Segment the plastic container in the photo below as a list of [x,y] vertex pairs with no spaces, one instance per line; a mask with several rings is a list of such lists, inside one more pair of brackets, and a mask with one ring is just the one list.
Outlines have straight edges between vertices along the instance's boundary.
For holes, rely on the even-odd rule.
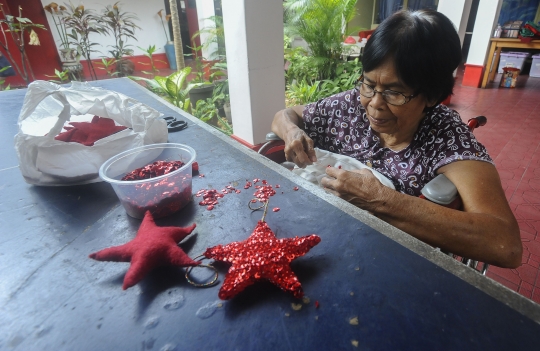
[[531,66],[530,73],[529,72],[530,77],[540,77],[540,54],[537,54],[532,56],[532,62]]
[[523,66],[526,59],[531,54],[524,52],[501,52],[500,56],[500,60],[498,69],[498,73],[503,73],[503,67],[509,67],[518,68],[519,70],[523,70]]
[[[195,150],[187,145],[171,143],[163,143],[161,144],[153,144],[135,148],[116,155],[109,159],[100,167],[99,176],[105,181],[111,184],[113,188],[129,216],[136,218],[143,218],[148,209],[155,218],[163,217],[178,211],[187,205],[192,200],[192,165],[196,156]],[[185,163],[182,167],[168,174],[148,179],[132,181],[121,181],[125,175],[139,168],[149,165],[156,161],[181,161]]]

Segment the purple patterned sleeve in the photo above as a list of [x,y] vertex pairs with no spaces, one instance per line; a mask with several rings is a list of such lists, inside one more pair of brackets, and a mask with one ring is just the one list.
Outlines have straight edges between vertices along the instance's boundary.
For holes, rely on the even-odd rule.
[[487,152],[486,148],[480,143],[477,140],[469,128],[461,119],[459,115],[456,111],[444,108],[441,116],[448,115],[445,119],[441,118],[438,123],[437,134],[432,144],[434,153],[431,160],[433,173],[439,168],[456,161],[465,160],[471,160],[484,161],[493,164],[493,161]]

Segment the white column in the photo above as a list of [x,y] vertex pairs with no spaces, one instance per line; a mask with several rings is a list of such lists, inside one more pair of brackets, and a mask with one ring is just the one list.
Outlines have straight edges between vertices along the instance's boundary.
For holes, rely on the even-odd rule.
[[462,46],[463,43],[472,2],[472,0],[439,0],[437,11],[447,16],[451,20],[455,27],[458,33],[460,40]]
[[467,60],[467,64],[480,65],[480,66],[485,65],[485,60],[494,59],[492,58],[485,58],[490,44],[490,39],[496,26],[503,0],[480,0],[472,37]]
[[284,55],[283,48],[283,1],[255,0],[222,0],[224,23],[232,120],[235,136],[253,145],[264,142],[266,133],[270,131],[271,124],[274,114],[285,107]]
[[[196,0],[197,13],[199,29],[200,30],[215,28],[215,23],[208,18],[215,16],[214,1],[212,0]],[[203,57],[208,60],[213,60],[217,58],[211,56],[211,54],[216,52],[217,48],[217,43],[210,43],[207,47],[203,47],[202,54]],[[208,34],[201,33],[200,38],[201,45],[207,44]]]

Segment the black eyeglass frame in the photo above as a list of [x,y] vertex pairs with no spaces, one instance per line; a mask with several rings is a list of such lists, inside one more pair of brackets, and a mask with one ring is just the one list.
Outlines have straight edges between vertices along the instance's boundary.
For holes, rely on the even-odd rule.
[[[382,96],[384,101],[389,104],[395,106],[401,106],[406,104],[412,100],[415,97],[419,95],[419,93],[416,93],[408,96],[400,92],[388,89],[387,89],[383,91],[378,91],[372,86],[368,84],[363,81],[364,76],[361,76],[358,81],[357,88],[360,94],[361,95],[367,98],[372,98],[374,97],[376,93],[380,93]],[[405,98],[405,101],[401,104],[395,104],[390,102],[386,100],[385,94],[386,92],[390,92],[395,93],[401,95]],[[371,96],[367,96],[361,93],[361,84],[365,85],[371,89],[373,93]]]

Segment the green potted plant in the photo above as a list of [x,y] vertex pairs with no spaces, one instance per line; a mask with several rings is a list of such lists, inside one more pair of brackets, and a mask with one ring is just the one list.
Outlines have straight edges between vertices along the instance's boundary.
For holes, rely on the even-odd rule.
[[184,56],[193,56],[194,60],[194,73],[196,77],[190,82],[194,84],[190,92],[190,99],[193,106],[196,106],[198,100],[205,100],[212,97],[214,88],[214,81],[219,77],[225,76],[221,70],[215,69],[211,63],[206,61],[201,55],[202,46],[198,46],[196,47],[191,47],[193,54],[187,54]]
[[56,3],[53,2],[43,7],[45,8],[43,9],[50,14],[59,37],[61,42],[61,49],[59,49],[60,54],[60,58],[63,63],[78,63],[79,59],[76,48],[70,47],[70,42],[67,33],[65,18],[65,14],[67,14],[67,8]]
[[[0,38],[0,47],[2,47],[8,56],[11,63],[21,77],[25,80],[26,84],[30,83],[30,78],[35,79],[33,72],[26,55],[25,33],[29,34],[29,38],[28,45],[40,45],[38,36],[34,29],[46,29],[44,25],[33,23],[30,19],[22,17],[22,9],[19,5],[19,17],[13,16],[0,4],[0,13],[2,14],[2,18],[0,18],[0,32],[2,35]],[[9,33],[20,54],[21,59],[20,66],[15,60],[10,50],[6,33]]]
[[148,89],[164,98],[176,106],[188,111],[190,110],[190,106],[189,93],[193,86],[191,83],[186,86],[186,78],[191,72],[191,67],[185,67],[184,69],[177,71],[166,77],[156,76],[152,79],[148,79],[143,77],[129,76],[130,79],[138,81],[144,81],[146,84]]
[[116,2],[115,4],[106,6],[100,19],[106,27],[108,32],[115,38],[115,45],[108,45],[113,49],[108,51],[116,61],[116,71],[119,73],[118,76],[122,77],[133,73],[134,69],[134,64],[128,59],[124,57],[129,56],[133,55],[133,49],[129,48],[133,45],[126,44],[129,39],[138,40],[135,36],[135,30],[141,28],[134,23],[134,21],[139,19],[132,12],[122,12],[119,6],[120,2]]
[[63,13],[66,26],[68,30],[67,36],[70,38],[70,44],[76,45],[78,53],[85,58],[91,75],[93,79],[98,79],[91,59],[91,53],[100,52],[94,48],[100,44],[90,41],[89,35],[92,33],[99,34],[107,33],[107,29],[103,25],[94,11],[90,9],[87,9],[82,5],[75,6],[71,4],[66,4],[67,8]]

